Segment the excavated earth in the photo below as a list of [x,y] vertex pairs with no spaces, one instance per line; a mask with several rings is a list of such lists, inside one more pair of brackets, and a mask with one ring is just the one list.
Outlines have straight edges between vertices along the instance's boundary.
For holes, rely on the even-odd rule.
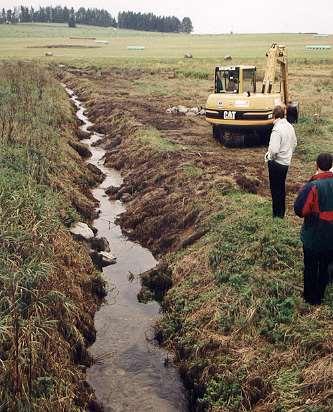
[[[293,216],[292,204],[299,186],[307,180],[312,168],[311,161],[317,152],[331,150],[330,130],[330,106],[322,106],[320,83],[315,78],[303,93],[296,93],[310,67],[303,69],[296,67],[290,77],[293,94],[302,102],[303,114],[297,129],[300,144],[288,174],[287,185],[287,220],[271,220],[267,168],[263,161],[266,146],[237,149],[225,148],[213,140],[210,127],[203,117],[167,113],[168,108],[179,105],[190,107],[204,106],[213,79],[198,79],[177,72],[156,64],[150,70],[121,68],[102,70],[65,67],[58,72],[59,78],[77,93],[97,131],[106,134],[102,144],[106,151],[105,160],[107,166],[121,170],[124,181],[120,188],[108,187],[107,194],[126,203],[126,211],[118,218],[123,231],[130,238],[149,248],[160,262],[159,268],[142,274],[143,292],[139,297],[144,302],[153,288],[155,298],[162,299],[163,316],[156,326],[156,338],[172,351],[188,392],[191,410],[254,410],[258,411],[299,410],[310,402],[309,409],[332,410],[330,400],[331,394],[330,377],[332,331],[330,310],[324,306],[313,310],[301,301],[301,250],[298,235],[299,222]],[[313,120],[314,109],[318,113],[316,105],[323,107],[322,119]]]
[[[208,88],[201,96],[192,96],[195,79],[183,79],[188,83],[187,94],[175,97],[172,91],[172,84],[175,80],[173,71],[153,71],[149,72],[139,69],[112,69],[105,71],[69,69],[58,75],[77,92],[88,108],[88,116],[95,124],[95,130],[106,135],[103,144],[107,151],[106,165],[121,170],[124,176],[124,183],[118,192],[110,187],[109,194],[128,203],[127,210],[121,217],[120,223],[125,233],[131,238],[139,241],[156,255],[180,249],[194,242],[206,232],[205,217],[219,209],[219,205],[209,199],[211,190],[215,188],[229,190],[234,188],[269,197],[267,169],[263,161],[265,146],[236,149],[225,148],[213,140],[210,127],[202,116],[189,116],[167,113],[165,109],[180,104],[189,107],[195,106],[199,97],[203,106],[205,102],[203,96],[209,92]],[[295,159],[289,174],[287,184],[289,209],[301,182],[307,177],[299,161]],[[133,84],[147,79],[147,75],[153,81],[163,82],[167,91],[170,84],[170,95],[158,96],[139,93]],[[153,127],[161,134],[158,143],[137,138]]]

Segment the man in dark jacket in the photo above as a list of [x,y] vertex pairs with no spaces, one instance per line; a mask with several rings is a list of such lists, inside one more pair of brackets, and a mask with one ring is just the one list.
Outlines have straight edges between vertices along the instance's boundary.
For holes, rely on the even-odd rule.
[[295,213],[300,217],[304,217],[304,221],[301,232],[301,239],[303,243],[304,259],[304,297],[305,301],[311,304],[320,304],[324,296],[326,287],[329,282],[332,275],[333,263],[333,172],[329,170],[332,168],[332,155],[328,153],[321,153],[317,159],[317,172],[310,180],[300,191],[294,205]]

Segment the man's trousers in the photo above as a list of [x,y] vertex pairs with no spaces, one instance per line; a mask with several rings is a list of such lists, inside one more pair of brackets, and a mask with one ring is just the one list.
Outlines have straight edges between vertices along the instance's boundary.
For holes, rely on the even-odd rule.
[[272,199],[273,217],[283,218],[285,214],[285,200],[286,196],[285,183],[288,170],[288,166],[281,165],[273,160],[268,161],[268,166],[270,186],[271,193]]
[[333,271],[333,249],[321,252],[317,252],[310,249],[303,248],[304,256],[304,298],[306,302],[314,305],[321,304],[325,293],[326,287],[332,279]]

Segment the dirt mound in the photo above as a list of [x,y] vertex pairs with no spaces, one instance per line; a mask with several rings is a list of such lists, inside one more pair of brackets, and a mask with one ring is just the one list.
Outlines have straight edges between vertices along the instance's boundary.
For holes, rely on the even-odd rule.
[[[130,238],[139,240],[156,254],[178,249],[185,239],[193,235],[204,223],[205,217],[220,206],[210,201],[209,194],[214,190],[230,191],[236,188],[252,193],[269,196],[269,188],[266,169],[263,160],[265,148],[226,149],[212,139],[210,128],[203,118],[179,116],[170,116],[165,110],[176,102],[174,96],[164,95],[163,99],[149,95],[140,96],[134,91],[130,81],[142,82],[153,76],[142,69],[115,69],[102,71],[102,77],[96,77],[92,70],[77,76],[66,74],[65,78],[79,93],[81,98],[86,101],[89,116],[95,123],[94,130],[106,134],[103,144],[107,150],[106,165],[122,170],[125,175],[124,183],[117,195],[118,200],[124,195],[128,204],[127,210],[120,219],[120,223]],[[168,73],[160,73],[161,81],[166,82],[175,81]],[[299,185],[292,180],[288,187],[295,192]],[[189,97],[185,96],[177,102],[188,106]],[[187,221],[189,215],[197,217]]]

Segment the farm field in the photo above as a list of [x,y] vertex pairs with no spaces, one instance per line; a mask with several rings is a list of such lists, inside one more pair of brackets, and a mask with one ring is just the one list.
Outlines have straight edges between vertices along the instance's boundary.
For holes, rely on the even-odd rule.
[[[106,151],[106,165],[122,172],[125,182],[112,196],[120,199],[126,194],[126,211],[119,219],[126,236],[148,247],[163,265],[158,280],[143,278],[145,299],[157,296],[165,277],[172,281],[172,286],[162,300],[163,316],[156,328],[157,338],[172,352],[189,392],[194,410],[233,411],[299,411],[316,412],[333,410],[333,370],[333,289],[328,290],[324,306],[313,308],[302,301],[302,253],[299,238],[300,220],[294,217],[292,205],[298,190],[314,170],[314,160],[320,151],[333,152],[333,51],[304,51],[304,45],[319,43],[312,35],[299,34],[231,35],[167,35],[84,27],[72,29],[59,25],[26,24],[14,26],[0,26],[0,60],[35,60],[75,91],[86,106],[88,117],[95,123],[94,130],[106,135],[101,144]],[[288,206],[286,220],[272,220],[267,172],[263,159],[266,147],[227,149],[213,140],[210,127],[202,117],[166,113],[167,108],[181,104],[189,107],[204,106],[208,93],[212,92],[214,65],[223,63],[223,55],[233,55],[233,64],[241,63],[256,64],[261,76],[264,68],[266,50],[274,40],[287,45],[289,54],[289,75],[291,95],[300,102],[301,116],[296,128],[298,147],[287,178]],[[109,44],[96,48],[38,48],[48,45],[96,46],[94,41],[68,39],[72,36],[108,40]],[[145,51],[127,51],[127,45],[144,45]],[[320,39],[321,43],[332,44],[333,36]],[[193,59],[183,59],[186,52],[193,53]],[[52,51],[54,56],[46,57],[46,51]]]
[[[310,61],[333,60],[333,50],[325,51],[305,51],[305,45],[317,44],[319,39],[321,44],[332,44],[332,37],[317,39],[313,35],[297,34],[273,34],[257,35],[253,34],[229,35],[200,35],[168,34],[141,32],[84,26],[78,27],[73,29],[61,24],[24,23],[13,26],[9,25],[0,25],[0,58],[32,58],[50,61],[50,58],[45,59],[45,51],[53,51],[54,55],[53,59],[57,61],[64,59],[79,60],[84,63],[92,59],[100,64],[110,64],[109,58],[137,60],[141,61],[146,58],[153,59],[182,59],[186,52],[191,52],[195,58],[204,59],[211,61],[220,62],[224,55],[230,54],[237,59],[262,59],[269,45],[274,41],[287,44],[291,61],[295,59],[306,59]],[[99,45],[93,40],[69,39],[73,37],[94,37],[98,40],[107,40],[109,44]],[[50,49],[43,47],[48,45],[75,45],[79,48],[69,48]],[[143,51],[127,50],[128,45],[138,45],[146,47]]]

